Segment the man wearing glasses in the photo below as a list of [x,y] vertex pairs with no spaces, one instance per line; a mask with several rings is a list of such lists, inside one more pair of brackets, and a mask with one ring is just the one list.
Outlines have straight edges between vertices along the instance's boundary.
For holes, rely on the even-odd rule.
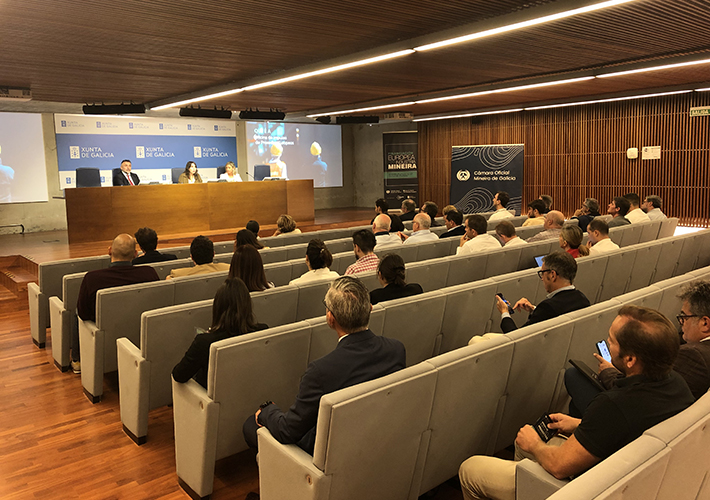
[[[528,299],[522,298],[516,302],[513,308],[517,310],[527,310],[530,314],[525,326],[556,317],[589,306],[590,302],[583,293],[576,289],[572,284],[577,273],[577,262],[568,252],[557,251],[544,257],[542,268],[538,272],[548,296],[538,306],[534,306]],[[507,304],[497,295],[497,309],[501,312],[501,328],[504,333],[508,333],[518,328],[509,313]]]

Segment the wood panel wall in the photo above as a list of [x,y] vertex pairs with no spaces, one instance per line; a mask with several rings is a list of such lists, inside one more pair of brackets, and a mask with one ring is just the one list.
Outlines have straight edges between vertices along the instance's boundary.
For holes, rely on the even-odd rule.
[[[541,194],[550,194],[554,200],[553,207],[570,216],[586,197],[598,198],[603,214],[612,197],[635,191],[642,198],[655,193],[664,200],[663,211],[670,216],[679,217],[682,225],[707,227],[710,222],[710,117],[689,117],[690,107],[710,106],[710,92],[694,92],[675,96],[496,115],[484,117],[426,122],[419,122],[419,171],[421,201],[433,200],[441,207],[449,203],[451,147],[457,145],[525,144],[523,206]],[[641,149],[645,146],[661,146],[661,160],[641,160]],[[639,160],[627,160],[625,151],[631,147],[639,147]]]

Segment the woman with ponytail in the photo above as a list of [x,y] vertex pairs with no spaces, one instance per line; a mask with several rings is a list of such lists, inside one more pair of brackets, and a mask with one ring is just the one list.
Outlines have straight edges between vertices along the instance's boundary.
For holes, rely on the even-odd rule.
[[582,230],[576,225],[564,225],[559,237],[559,241],[560,247],[576,259],[576,258],[590,255],[589,254],[589,250],[587,246],[582,244],[583,238]]
[[370,300],[372,305],[385,301],[406,297],[423,293],[422,287],[418,284],[407,284],[405,281],[405,265],[403,260],[398,254],[387,254],[380,261],[377,272],[378,278],[383,287],[370,292]]
[[303,285],[309,282],[323,280],[333,280],[339,277],[338,272],[330,271],[329,266],[332,265],[333,259],[331,252],[327,248],[324,242],[319,239],[311,239],[307,247],[306,254],[306,263],[309,270],[298,278],[291,280],[289,284]]

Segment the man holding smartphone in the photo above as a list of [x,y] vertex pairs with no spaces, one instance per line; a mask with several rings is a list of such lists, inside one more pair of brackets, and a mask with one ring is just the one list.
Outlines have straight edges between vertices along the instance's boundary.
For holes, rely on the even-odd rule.
[[[558,413],[549,415],[552,422],[547,426],[569,437],[565,440],[555,439],[545,444],[531,425],[521,427],[515,442],[517,449],[536,461],[548,472],[558,479],[579,475],[642,435],[644,431],[690,406],[695,401],[684,380],[671,370],[679,348],[679,339],[671,323],[657,311],[636,306],[626,306],[621,308],[609,331],[608,343],[613,365],[625,376],[613,388],[596,396],[581,419]],[[474,456],[465,461],[458,472],[465,500],[482,499],[514,500],[516,487],[515,470],[516,462],[488,456]]]

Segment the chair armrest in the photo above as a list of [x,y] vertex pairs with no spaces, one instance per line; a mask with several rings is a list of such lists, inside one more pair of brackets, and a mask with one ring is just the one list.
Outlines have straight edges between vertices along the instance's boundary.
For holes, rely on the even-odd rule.
[[544,500],[561,488],[570,482],[568,480],[558,480],[542,468],[538,463],[528,459],[524,459],[516,464],[516,500]]
[[85,393],[93,403],[100,401],[100,398],[103,393],[104,353],[104,332],[98,328],[95,322],[82,320],[78,319],[81,360],[81,378]]
[[331,476],[327,476],[313,464],[313,457],[295,445],[285,445],[278,442],[264,426],[258,430],[260,496],[262,500],[280,500],[286,498],[290,500],[327,500],[330,495]]
[[52,355],[56,365],[60,370],[65,371],[70,368],[70,357],[72,329],[78,328],[76,315],[65,309],[63,301],[58,297],[54,296],[49,298],[49,313],[51,330],[52,346]]
[[209,398],[205,389],[193,380],[183,383],[179,383],[172,380],[173,396],[173,415],[175,431],[175,445],[176,469],[178,477],[201,498],[211,494],[213,489],[218,432],[220,405]]
[[42,292],[37,284],[30,282],[27,289],[28,293],[28,300],[30,319],[30,331],[32,340],[39,348],[44,348],[46,340],[46,329],[49,325],[48,304],[48,297]]
[[144,443],[147,435],[147,431],[150,394],[150,363],[144,359],[139,348],[130,341],[126,337],[117,339],[117,349],[120,415],[124,428],[132,439],[139,445]]

